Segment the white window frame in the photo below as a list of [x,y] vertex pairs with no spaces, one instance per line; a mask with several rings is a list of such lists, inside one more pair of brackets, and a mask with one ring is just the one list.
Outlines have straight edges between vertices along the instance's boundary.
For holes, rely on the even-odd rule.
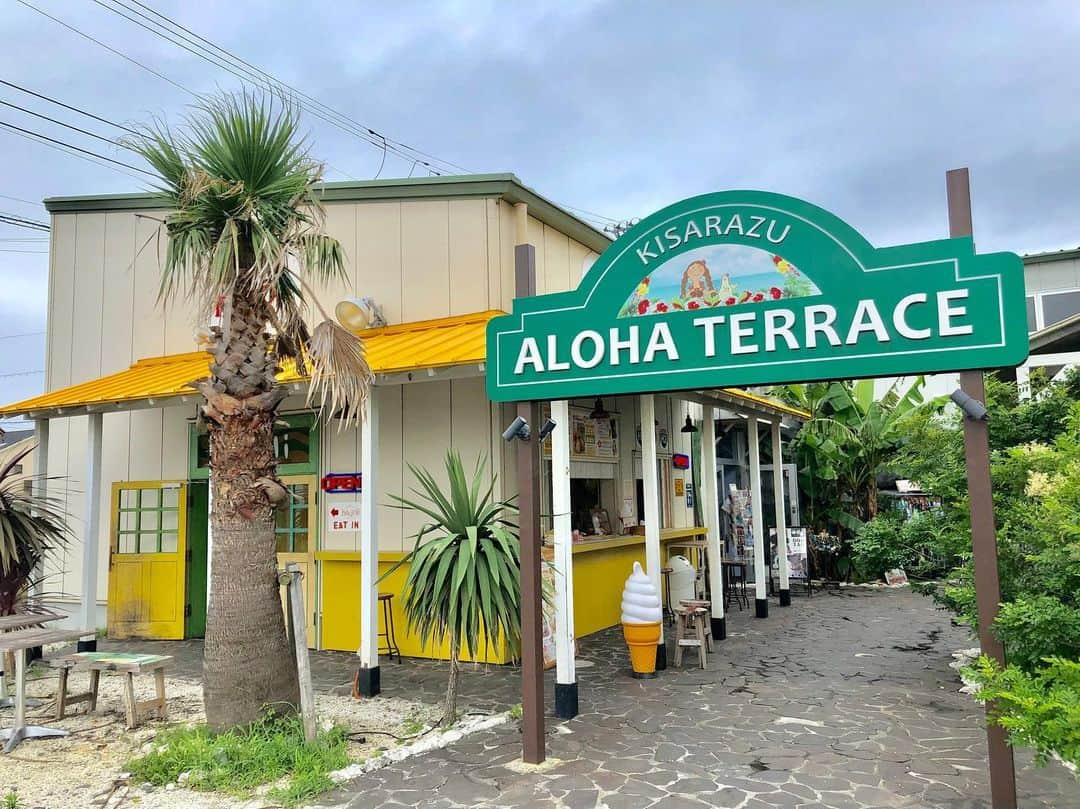
[[1080,288],[1066,288],[1027,293],[1026,298],[1033,298],[1035,302],[1035,307],[1036,331],[1040,331],[1046,327],[1043,305],[1043,298],[1070,293],[1080,293]]

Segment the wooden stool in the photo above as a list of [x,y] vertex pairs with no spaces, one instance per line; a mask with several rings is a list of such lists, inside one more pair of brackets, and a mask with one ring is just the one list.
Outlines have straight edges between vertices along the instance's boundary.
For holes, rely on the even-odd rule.
[[[60,671],[56,705],[56,719],[63,719],[68,705],[84,701],[89,702],[89,712],[96,710],[100,675],[101,671],[114,671],[124,675],[123,694],[127,729],[134,729],[142,718],[152,713],[162,720],[167,719],[167,704],[165,692],[165,669],[172,665],[172,656],[100,652],[82,652],[51,659],[49,664]],[[152,672],[155,676],[156,698],[137,703],[134,693],[134,675]],[[69,695],[67,691],[68,676],[71,671],[90,671],[90,691],[82,694]]]
[[392,607],[393,593],[379,592],[378,599],[383,606],[384,632],[378,634],[378,638],[386,640],[385,653],[382,646],[378,649],[378,654],[387,654],[392,660],[396,654],[398,664],[402,662],[400,650],[396,643]]
[[676,617],[676,647],[674,665],[681,666],[685,648],[697,648],[699,655],[699,664],[702,669],[706,668],[707,656],[707,650],[711,650],[711,641],[707,627],[707,620],[709,613],[708,602],[682,600],[675,609]]

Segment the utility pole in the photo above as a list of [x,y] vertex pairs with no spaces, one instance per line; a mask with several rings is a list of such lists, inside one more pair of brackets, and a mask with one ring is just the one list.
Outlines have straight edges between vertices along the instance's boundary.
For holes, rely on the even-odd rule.
[[[1001,665],[1005,665],[1004,647],[992,632],[992,625],[998,614],[1000,591],[996,537],[993,507],[988,434],[988,422],[984,419],[974,419],[964,415],[963,420],[978,620],[978,630],[981,652]],[[987,736],[992,809],[1016,809],[1017,803],[1013,752],[1006,739],[1005,729],[988,721],[991,705],[987,704]],[[946,184],[950,237],[973,237],[973,231],[968,168],[960,168],[946,172]],[[985,403],[984,373],[980,370],[960,372],[960,385],[964,393],[981,403]]]

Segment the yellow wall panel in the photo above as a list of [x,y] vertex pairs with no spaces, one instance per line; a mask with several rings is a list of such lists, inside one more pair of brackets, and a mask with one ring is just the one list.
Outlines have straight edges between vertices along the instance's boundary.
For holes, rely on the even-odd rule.
[[75,270],[73,282],[74,301],[72,322],[71,383],[77,383],[96,378],[101,375],[101,358],[103,287],[103,256],[105,248],[105,232],[106,214],[98,213],[78,214],[78,223],[76,235]]
[[356,293],[361,296],[370,296],[380,304],[389,323],[394,324],[403,322],[402,293],[402,203],[396,202],[381,203],[364,203],[356,205],[356,248],[355,252],[356,278]]
[[451,280],[449,292],[449,315],[467,314],[489,309],[488,296],[488,267],[487,212],[485,200],[457,200],[449,202],[449,276]]

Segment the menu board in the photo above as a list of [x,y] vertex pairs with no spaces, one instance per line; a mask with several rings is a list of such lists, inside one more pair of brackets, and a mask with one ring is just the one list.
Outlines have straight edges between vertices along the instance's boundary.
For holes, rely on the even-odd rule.
[[[601,419],[589,418],[589,410],[573,408],[570,411],[571,428],[570,454],[571,460],[618,462],[618,419],[613,413],[609,418]],[[545,442],[543,446],[544,457],[549,458],[551,453],[550,442]],[[542,419],[550,418],[550,407],[544,405]]]

